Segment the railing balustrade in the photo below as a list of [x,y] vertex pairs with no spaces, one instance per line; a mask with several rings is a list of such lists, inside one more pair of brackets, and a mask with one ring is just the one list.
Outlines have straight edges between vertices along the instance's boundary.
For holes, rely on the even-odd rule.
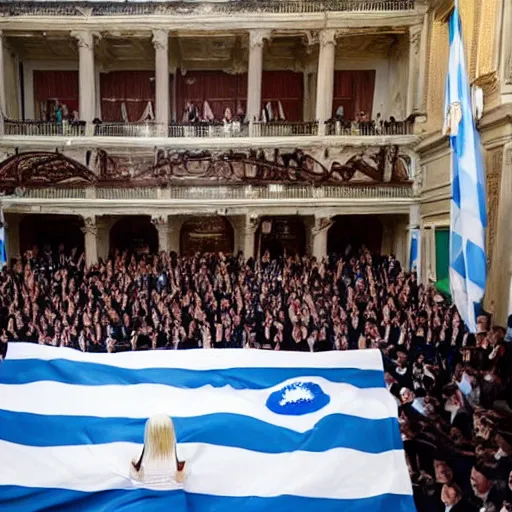
[[[283,199],[292,200],[341,199],[407,199],[412,197],[412,183],[398,185],[394,184],[370,185],[357,184],[351,185],[337,185],[333,184],[316,186],[304,184],[271,183],[267,185],[243,185],[175,186],[171,185],[167,190],[166,198],[170,200],[244,200],[248,201],[259,200],[279,200]],[[93,189],[92,198],[102,200],[157,200],[159,196],[158,188],[149,186],[133,187],[113,187],[99,186]],[[86,199],[85,188],[69,187],[57,187],[51,188],[44,187],[27,189],[24,197],[42,199],[63,199],[67,198]]]
[[5,135],[20,136],[60,136],[73,137],[84,136],[86,127],[85,123],[69,123],[65,121],[59,123],[55,122],[32,120],[20,121],[6,120],[4,123],[4,131]]
[[249,129],[248,125],[235,122],[227,124],[187,124],[173,123],[169,125],[168,136],[172,138],[208,138],[245,137],[249,136]]
[[[93,132],[95,136],[112,137],[126,137],[149,138],[155,137],[170,138],[198,138],[205,139],[251,137],[259,138],[266,137],[293,137],[298,136],[309,137],[319,135],[318,122],[292,122],[284,121],[270,123],[254,122],[251,126],[235,122],[228,124],[193,124],[173,123],[166,127],[159,123],[134,123],[110,122],[95,124]],[[414,134],[414,124],[409,121],[387,122],[378,124],[365,122],[361,123],[336,121],[325,122],[325,135],[330,136],[357,137],[374,137],[405,136]],[[47,136],[82,137],[87,134],[85,121],[78,123],[35,121],[4,120],[4,134],[8,136]]]
[[401,136],[414,134],[414,124],[408,121],[386,122],[382,123],[366,122],[357,123],[355,122],[330,121],[326,123],[325,134],[333,136],[388,136],[397,135]]
[[277,122],[265,123],[257,122],[253,124],[252,136],[257,137],[275,137],[298,136],[314,136],[318,134],[318,122]]
[[94,136],[117,137],[149,137],[166,136],[165,130],[165,126],[158,123],[152,123],[104,123],[96,124],[94,128]]
[[[326,12],[368,12],[409,11],[415,9],[415,0],[233,0],[226,2],[209,2],[204,0],[198,2],[186,1],[166,3],[159,2],[127,0],[123,2],[90,2],[87,6],[91,11],[90,16],[138,15],[136,16],[161,15],[169,15],[226,14],[248,13],[253,12],[275,14],[306,14]],[[83,16],[80,10],[82,2],[71,0],[60,0],[49,2],[36,2],[24,0],[3,0],[0,4],[0,16]]]

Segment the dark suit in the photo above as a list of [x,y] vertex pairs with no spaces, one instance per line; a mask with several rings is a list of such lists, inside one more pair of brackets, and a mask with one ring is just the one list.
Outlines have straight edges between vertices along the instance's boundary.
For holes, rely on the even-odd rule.
[[0,360],[1,362],[4,358],[5,359],[7,352],[8,344],[9,343],[0,341]]
[[472,505],[467,501],[463,498],[460,502],[453,506],[453,507],[450,512],[477,512],[478,510],[477,508]]

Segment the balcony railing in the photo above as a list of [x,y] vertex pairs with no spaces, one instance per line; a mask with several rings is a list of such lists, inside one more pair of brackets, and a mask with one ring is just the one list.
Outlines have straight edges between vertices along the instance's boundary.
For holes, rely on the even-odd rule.
[[298,136],[314,136],[318,134],[318,122],[274,122],[272,123],[254,123],[253,126],[252,136],[257,137],[275,137]]
[[169,125],[168,136],[172,138],[178,138],[187,137],[198,138],[241,137],[248,137],[249,135],[248,125],[234,122],[236,123],[224,124],[198,124],[190,125],[175,123]]
[[331,121],[326,123],[326,135],[341,136],[373,136],[410,135],[414,134],[414,124],[408,121],[402,121],[390,123],[361,123],[345,123],[341,121]]
[[[259,138],[268,137],[320,136],[318,122],[285,122],[253,123],[252,128],[247,124],[236,123],[226,124],[191,124],[174,123],[168,126],[153,122],[147,123],[133,123],[111,122],[95,124],[93,132],[94,136],[149,138],[157,137],[180,138],[197,138],[206,139],[252,137]],[[358,137],[403,136],[414,134],[414,124],[409,121],[379,124],[369,123],[345,123],[337,121],[325,123],[325,135],[332,136]],[[12,136],[53,136],[76,137],[88,135],[85,122],[77,124],[36,121],[17,121],[9,120],[4,122],[4,134]]]
[[165,126],[157,123],[103,123],[99,124],[96,124],[94,128],[94,135],[98,136],[113,137],[150,137],[165,136]]
[[[310,185],[272,183],[267,185],[191,186],[172,186],[165,190],[165,200],[195,200],[199,201],[220,200],[243,200],[247,201],[262,200],[315,200],[328,199],[337,200],[380,199],[384,200],[407,199],[412,198],[412,187],[410,183],[403,184],[373,185],[327,185],[315,187]],[[63,199],[82,199],[117,200],[157,200],[163,196],[157,187],[113,187],[95,187],[86,194],[85,189],[76,187],[32,188],[26,190],[25,198],[54,200]]]
[[82,122],[77,124],[72,124],[65,122],[59,123],[33,120],[23,121],[4,121],[4,131],[5,135],[20,136],[63,136],[70,137],[85,136],[86,123]]
[[122,2],[87,2],[79,0],[60,0],[49,2],[44,2],[25,0],[2,0],[0,4],[0,16],[83,16],[79,9],[86,7],[91,10],[91,16],[130,15],[144,16],[153,15],[178,15],[219,14],[256,13],[283,14],[300,14],[330,12],[371,12],[404,11],[415,10],[415,0],[232,0],[224,2],[210,2],[206,0],[197,2],[190,0],[179,1],[166,3],[160,2],[129,0]]

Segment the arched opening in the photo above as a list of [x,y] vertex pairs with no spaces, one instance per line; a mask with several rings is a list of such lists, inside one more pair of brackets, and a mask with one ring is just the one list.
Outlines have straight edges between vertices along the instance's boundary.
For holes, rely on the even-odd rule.
[[34,214],[25,216],[20,220],[19,229],[20,250],[22,254],[29,250],[37,250],[41,251],[50,248],[53,254],[57,253],[62,243],[67,254],[75,247],[80,254],[84,249],[84,235],[81,229],[84,226],[82,217],[70,215],[52,215],[44,214],[38,215]]
[[353,253],[357,253],[364,244],[371,252],[380,253],[382,244],[383,228],[381,221],[376,215],[344,215],[335,217],[335,222],[331,227],[328,234],[328,253],[344,254],[349,245]]
[[196,253],[217,252],[232,253],[234,248],[234,236],[233,229],[229,221],[226,217],[218,216],[209,216],[207,217],[194,217],[187,220],[182,224],[180,235],[180,250],[182,255],[190,256]]
[[285,251],[287,255],[305,255],[305,227],[302,218],[295,216],[280,216],[278,217],[266,217],[262,219],[257,235],[260,245],[259,249],[261,256],[268,250],[272,258],[276,258],[284,255]]
[[118,250],[122,251],[126,250],[130,252],[156,254],[158,251],[158,234],[154,225],[152,224],[149,216],[128,216],[120,219],[113,225],[110,231],[110,246],[111,250]]

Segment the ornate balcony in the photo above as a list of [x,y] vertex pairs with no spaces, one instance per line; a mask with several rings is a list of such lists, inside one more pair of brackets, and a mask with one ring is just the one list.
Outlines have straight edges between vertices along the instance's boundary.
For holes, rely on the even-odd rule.
[[231,0],[223,2],[209,2],[205,0],[198,2],[185,1],[164,3],[160,2],[141,2],[130,0],[123,2],[103,2],[85,3],[72,0],[68,1],[37,2],[22,0],[4,0],[0,5],[0,16],[82,16],[84,7],[90,12],[89,16],[104,16],[127,15],[137,16],[168,15],[233,14],[253,13],[284,14],[302,14],[328,12],[383,12],[410,11],[415,9],[415,0]]
[[385,200],[408,199],[412,197],[412,184],[365,185],[334,185],[318,186],[295,184],[272,183],[265,185],[243,185],[175,186],[165,189],[160,189],[156,187],[98,187],[89,189],[81,187],[37,188],[31,188],[24,191],[22,197],[29,199],[57,200],[62,199],[119,200],[125,200],[216,201],[228,200],[233,201],[288,200],[318,200],[322,199],[341,200],[363,200],[380,199]]
[[[386,122],[378,126],[373,123],[357,123],[329,122],[325,123],[325,133],[321,135],[318,122],[292,122],[284,121],[267,123],[256,122],[251,125],[238,123],[222,124],[210,124],[202,123],[194,124],[174,123],[167,126],[155,122],[135,123],[111,122],[95,124],[92,133],[95,137],[144,138],[191,138],[208,139],[231,138],[314,137],[324,135],[346,137],[374,137],[405,136],[414,134],[414,123],[407,121],[390,123]],[[90,134],[84,121],[77,124],[48,122],[44,121],[18,121],[10,120],[4,122],[4,132],[5,136],[36,137],[82,137]]]

